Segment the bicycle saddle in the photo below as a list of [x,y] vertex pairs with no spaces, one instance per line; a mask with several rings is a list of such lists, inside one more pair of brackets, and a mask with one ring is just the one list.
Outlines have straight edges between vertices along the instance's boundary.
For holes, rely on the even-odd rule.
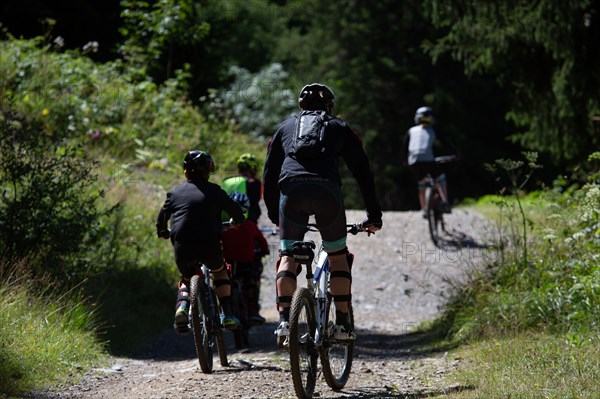
[[316,248],[316,244],[312,241],[297,241],[292,244],[292,255],[295,261],[301,264],[311,264],[314,258],[314,254],[313,250]]

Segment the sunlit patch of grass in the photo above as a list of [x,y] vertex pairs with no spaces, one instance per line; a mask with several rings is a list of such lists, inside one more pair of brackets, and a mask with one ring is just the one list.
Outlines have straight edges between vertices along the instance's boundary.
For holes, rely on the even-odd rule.
[[103,344],[95,337],[96,317],[90,304],[83,301],[76,290],[61,294],[49,288],[43,290],[35,289],[33,284],[11,279],[0,281],[0,393],[13,394],[63,381],[68,376],[75,376],[95,365],[102,363],[104,356]]
[[563,335],[541,332],[539,333],[525,333],[514,336],[487,340],[472,344],[459,352],[464,358],[476,358],[477,360],[458,372],[456,376],[463,381],[464,385],[476,387],[448,397],[455,398],[597,398],[600,391],[600,335],[592,333],[585,333],[574,340]]

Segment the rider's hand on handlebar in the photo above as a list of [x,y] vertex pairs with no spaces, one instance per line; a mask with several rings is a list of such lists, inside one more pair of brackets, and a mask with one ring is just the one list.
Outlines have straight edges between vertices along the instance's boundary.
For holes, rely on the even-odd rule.
[[169,239],[171,233],[169,229],[165,229],[163,230],[157,230],[157,234],[158,238]]
[[370,233],[374,233],[382,228],[383,224],[382,220],[371,220],[367,219],[361,223],[363,229]]

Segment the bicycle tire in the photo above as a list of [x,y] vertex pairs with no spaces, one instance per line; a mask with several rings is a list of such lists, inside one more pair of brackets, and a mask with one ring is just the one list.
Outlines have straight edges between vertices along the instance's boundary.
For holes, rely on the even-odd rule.
[[441,213],[438,208],[439,199],[438,195],[433,187],[427,187],[425,192],[426,210],[427,217],[429,230],[432,241],[437,246],[439,245],[440,237],[439,233]]
[[234,338],[234,342],[236,349],[241,349],[249,345],[249,335],[247,319],[244,312],[245,306],[243,302],[241,284],[238,280],[234,280],[231,289],[232,303],[234,314],[240,321],[242,324],[241,328],[232,331]]
[[211,307],[212,309],[211,313],[213,322],[212,323],[212,329],[215,339],[220,361],[221,366],[225,367],[229,366],[228,361],[226,348],[223,331],[220,320],[220,311],[219,313],[220,306],[219,302],[214,290],[211,288],[210,290],[212,301]]
[[213,361],[211,331],[210,307],[206,302],[207,297],[206,292],[207,288],[200,276],[196,275],[191,278],[190,289],[191,300],[190,303],[190,309],[192,321],[191,325],[196,349],[197,356],[202,372],[207,373],[211,373],[213,368]]
[[315,346],[316,316],[315,315],[315,304],[313,295],[305,287],[299,287],[293,295],[290,312],[289,327],[289,346],[291,371],[293,383],[296,394],[299,399],[307,399],[312,398],[316,383],[317,373],[317,364],[318,352]]
[[[320,349],[320,353],[323,375],[325,380],[329,387],[336,391],[341,390],[346,384],[349,378],[352,366],[354,346],[354,340],[350,341],[338,341],[333,339],[331,335],[334,326],[335,312],[335,306],[330,295],[328,295],[327,310],[326,330],[323,344]],[[348,314],[351,331],[354,330],[353,308],[349,307],[349,316]]]

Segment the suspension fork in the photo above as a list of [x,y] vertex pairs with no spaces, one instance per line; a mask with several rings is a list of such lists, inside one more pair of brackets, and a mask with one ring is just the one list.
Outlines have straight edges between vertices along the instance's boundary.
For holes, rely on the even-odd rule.
[[327,252],[323,251],[319,255],[319,257],[315,274],[313,281],[316,287],[316,320],[317,330],[315,333],[315,343],[318,345],[325,335],[327,315],[327,305],[328,287],[330,268]]

